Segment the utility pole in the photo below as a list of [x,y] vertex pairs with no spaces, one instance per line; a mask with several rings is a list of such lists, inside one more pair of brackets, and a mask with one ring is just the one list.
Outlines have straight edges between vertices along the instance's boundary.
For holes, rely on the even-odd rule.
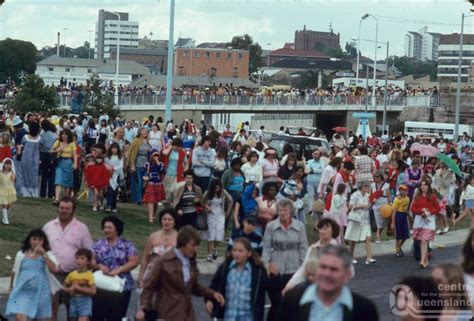
[[462,16],[461,27],[460,39],[459,52],[458,71],[457,86],[456,97],[455,114],[455,118],[454,141],[455,144],[458,141],[458,137],[460,117],[460,111],[461,89],[461,85],[462,63],[462,59],[463,41],[463,37],[464,21],[465,15],[463,12]]
[[389,43],[387,40],[386,49],[386,58],[385,65],[386,63],[385,76],[385,84],[384,101],[383,118],[383,122],[382,127],[383,127],[382,131],[382,135],[385,129],[386,131],[386,118],[387,108],[388,88],[388,68],[389,48]]
[[171,120],[172,113],[171,110],[171,103],[173,72],[174,45],[174,39],[173,41],[174,31],[174,18],[175,4],[175,0],[171,0],[170,7],[169,37],[168,43],[167,74],[166,99],[165,102],[166,107],[165,112],[165,121]]

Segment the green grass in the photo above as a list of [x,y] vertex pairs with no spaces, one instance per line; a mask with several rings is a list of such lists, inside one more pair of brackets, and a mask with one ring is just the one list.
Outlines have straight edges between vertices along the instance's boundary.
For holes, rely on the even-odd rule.
[[[56,217],[57,208],[51,205],[51,201],[42,199],[20,198],[19,201],[13,204],[10,216],[10,225],[6,226],[0,225],[0,276],[9,276],[13,263],[14,257],[27,233],[34,228],[40,228],[47,222]],[[119,203],[119,216],[125,223],[125,231],[123,236],[133,242],[142,253],[148,235],[159,228],[158,222],[152,225],[148,223],[146,207]],[[87,225],[95,241],[103,236],[100,228],[100,223],[105,213],[97,212],[92,212],[89,203],[83,201],[79,201],[76,211],[76,217]],[[312,219],[308,216],[307,232],[309,244],[314,243],[318,238],[317,233],[313,229],[313,224]],[[455,226],[452,230],[464,229],[469,227],[470,219],[466,218]],[[197,258],[205,258],[207,251],[207,245],[205,241],[201,243]],[[388,237],[383,232],[382,240],[387,240],[394,239]],[[226,245],[220,245],[221,252]],[[10,256],[12,260],[7,260],[5,256]]]

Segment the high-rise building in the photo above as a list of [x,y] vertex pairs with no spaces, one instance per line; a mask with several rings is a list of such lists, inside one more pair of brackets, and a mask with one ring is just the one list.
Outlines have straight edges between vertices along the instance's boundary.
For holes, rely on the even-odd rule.
[[[457,81],[459,57],[459,49],[460,35],[456,33],[454,34],[441,35],[438,50],[438,66],[437,75],[439,81],[446,81],[455,82]],[[463,34],[463,45],[461,71],[461,82],[468,82],[470,72],[471,64],[474,59],[474,34]]]
[[129,14],[127,13],[119,12],[120,18],[120,22],[118,17],[115,13],[106,11],[101,9],[98,16],[98,20],[96,24],[96,30],[94,58],[99,59],[106,59],[110,57],[110,48],[116,48],[118,43],[121,48],[138,48],[139,36],[138,38],[139,30],[139,23],[137,22],[129,21]]
[[405,39],[405,56],[413,58],[420,61],[436,61],[438,58],[438,48],[440,40],[441,34],[437,33],[428,32],[428,28],[425,26],[416,32],[414,31],[410,31],[406,34]]
[[294,39],[295,45],[295,50],[314,50],[321,51],[327,49],[336,49],[340,48],[340,37],[339,33],[335,34],[331,28],[330,32],[326,32],[307,30],[305,25],[303,30],[296,30]]

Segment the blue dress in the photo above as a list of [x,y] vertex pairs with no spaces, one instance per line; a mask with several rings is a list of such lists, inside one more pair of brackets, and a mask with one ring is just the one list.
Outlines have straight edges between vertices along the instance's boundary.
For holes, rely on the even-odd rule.
[[6,316],[15,315],[19,313],[27,316],[31,319],[44,319],[52,317],[52,308],[51,293],[48,276],[45,269],[45,258],[39,257],[34,259],[25,257],[21,264],[19,274],[15,276],[17,279],[15,286],[9,297],[6,310]]

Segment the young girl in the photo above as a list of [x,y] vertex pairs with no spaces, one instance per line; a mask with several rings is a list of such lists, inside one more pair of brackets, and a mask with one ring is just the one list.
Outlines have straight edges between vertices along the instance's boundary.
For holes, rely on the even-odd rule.
[[464,190],[461,196],[459,205],[460,204],[462,206],[464,201],[464,211],[460,216],[455,219],[454,218],[453,225],[454,225],[462,219],[468,215],[471,214],[471,228],[474,228],[474,176],[470,175],[465,181]]
[[16,196],[15,181],[16,177],[15,172],[13,166],[13,161],[9,158],[5,158],[0,165],[0,205],[2,205],[2,222],[5,226],[9,224],[8,212],[12,203],[16,202],[17,198]]
[[148,208],[148,217],[149,223],[154,223],[155,217],[156,217],[155,213],[158,207],[158,203],[166,199],[165,190],[163,183],[163,180],[166,173],[166,170],[163,164],[160,160],[159,152],[153,150],[149,158],[149,162],[145,163],[144,168],[145,175],[142,179],[146,182],[146,186],[143,197],[142,202],[147,204]]
[[[223,307],[208,300],[206,303],[206,309],[215,318],[222,319],[226,321],[235,320],[243,320],[264,321],[265,291],[269,289],[269,280],[262,262],[258,255],[254,252],[249,241],[243,237],[235,240],[231,255],[218,269],[211,282],[210,288],[220,293],[227,299],[238,298],[243,302],[249,302],[249,305],[238,305],[237,315],[235,315],[235,310],[229,308],[231,304],[226,303]],[[244,271],[249,271],[251,278],[250,282],[237,283]]]
[[39,319],[49,319],[52,315],[52,296],[62,287],[52,274],[57,272],[57,262],[53,254],[50,250],[48,239],[44,232],[40,229],[34,229],[28,235],[23,242],[21,250],[17,252],[13,269],[10,289],[12,290],[9,297],[6,309],[6,315],[9,316],[15,315],[16,320]]
[[113,142],[108,151],[105,161],[106,166],[108,167],[112,174],[110,178],[108,187],[107,188],[107,199],[106,212],[117,213],[116,205],[118,188],[120,180],[124,179],[123,168],[123,162],[122,153],[118,144]]
[[214,179],[211,183],[209,190],[204,195],[204,205],[208,214],[207,218],[208,226],[208,235],[207,239],[208,243],[208,252],[207,261],[210,262],[217,258],[217,250],[218,242],[224,240],[225,224],[225,220],[229,215],[231,210],[233,201],[231,195],[224,189],[220,180]]
[[336,192],[331,201],[331,207],[329,213],[327,217],[332,219],[338,224],[339,228],[339,235],[338,239],[341,244],[344,244],[344,238],[343,240],[344,233],[344,229],[347,224],[347,200],[344,194],[346,188],[346,184],[341,183],[336,187]]
[[104,163],[104,155],[96,155],[94,164],[87,164],[84,171],[84,175],[90,192],[93,193],[92,206],[92,211],[97,212],[99,206],[99,210],[103,210],[103,191],[107,186],[109,182],[110,177],[110,173]]
[[392,224],[395,228],[396,248],[396,256],[400,257],[404,256],[404,251],[403,253],[402,247],[404,243],[410,236],[409,232],[408,219],[408,213],[410,200],[407,195],[408,188],[404,185],[400,185],[399,190],[399,194],[395,199],[392,206],[393,211],[392,220]]
[[0,134],[0,162],[4,162],[2,161],[6,158],[12,158],[12,152],[10,136],[9,134],[4,132]]

